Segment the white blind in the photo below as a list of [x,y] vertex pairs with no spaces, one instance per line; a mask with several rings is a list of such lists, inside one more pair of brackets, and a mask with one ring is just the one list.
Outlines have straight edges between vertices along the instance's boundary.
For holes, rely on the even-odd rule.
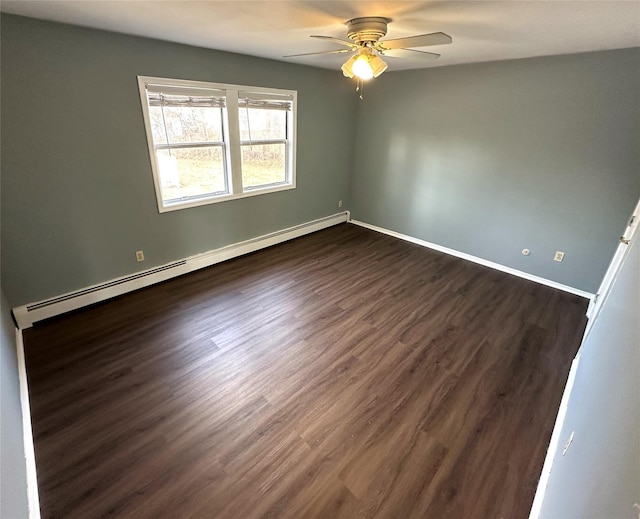
[[225,107],[226,90],[218,89],[166,85],[147,83],[145,85],[147,96],[149,106],[184,107]]
[[293,106],[293,95],[282,95],[276,94],[239,91],[238,106],[241,108],[256,108],[291,111]]
[[194,96],[178,95],[174,94],[168,95],[161,93],[151,93],[147,92],[147,98],[149,106],[180,107],[212,107],[221,108],[225,107],[225,97],[207,96]]

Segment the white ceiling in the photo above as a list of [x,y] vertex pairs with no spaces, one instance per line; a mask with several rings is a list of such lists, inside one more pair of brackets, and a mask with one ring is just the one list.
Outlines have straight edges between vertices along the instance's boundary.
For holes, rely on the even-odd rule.
[[339,49],[338,45],[309,38],[311,34],[327,35],[346,39],[345,21],[358,16],[382,16],[392,18],[386,39],[440,31],[452,36],[454,44],[421,49],[443,54],[438,61],[426,63],[406,59],[388,58],[389,70],[394,70],[632,47],[640,47],[640,0],[580,0],[436,1],[322,1],[300,0],[277,1],[109,0],[2,0],[0,8],[3,12],[137,35],[319,67],[337,69],[345,59],[345,54],[283,59],[282,55]]

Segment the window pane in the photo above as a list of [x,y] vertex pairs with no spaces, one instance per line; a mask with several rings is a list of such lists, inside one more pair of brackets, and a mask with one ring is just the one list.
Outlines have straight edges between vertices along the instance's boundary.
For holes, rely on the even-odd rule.
[[258,145],[242,145],[242,167],[243,185],[245,189],[269,184],[286,182],[286,156],[285,143],[276,143],[278,144]]
[[[211,107],[171,107],[149,106],[149,112],[154,144],[167,144],[167,134],[170,143],[219,142],[223,141],[222,124],[222,109]],[[163,121],[163,111],[166,125],[166,133]]]
[[248,108],[239,107],[240,135],[241,141],[272,140],[282,140],[286,139],[286,124],[287,112],[283,110],[279,110]]
[[161,182],[161,188],[163,200],[168,201],[185,197],[228,192],[224,171],[223,148],[218,146],[210,147],[183,149],[171,149],[171,153],[167,150],[158,150],[156,154]]
[[[137,76],[158,203],[160,213],[280,190],[295,188],[296,91],[256,87],[243,87],[196,81]],[[232,164],[238,166],[238,171],[232,175]]]

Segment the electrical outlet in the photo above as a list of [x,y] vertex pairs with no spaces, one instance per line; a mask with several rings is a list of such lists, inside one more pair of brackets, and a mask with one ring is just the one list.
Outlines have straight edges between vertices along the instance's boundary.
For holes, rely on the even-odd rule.
[[343,204],[343,202],[344,201],[340,200],[338,202],[338,208],[341,208]]
[[565,253],[560,251],[556,251],[554,258],[554,261],[561,262],[562,262],[564,257]]
[[136,251],[135,255],[138,262],[144,261],[144,253],[141,249],[140,251]]

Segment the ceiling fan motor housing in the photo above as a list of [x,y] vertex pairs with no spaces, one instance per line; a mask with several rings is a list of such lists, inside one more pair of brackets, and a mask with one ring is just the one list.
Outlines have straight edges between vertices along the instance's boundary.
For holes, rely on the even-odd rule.
[[392,20],[384,17],[361,17],[359,18],[355,18],[347,22],[348,31],[347,32],[348,38],[357,43],[377,42],[382,37],[386,35],[387,31],[387,24]]

